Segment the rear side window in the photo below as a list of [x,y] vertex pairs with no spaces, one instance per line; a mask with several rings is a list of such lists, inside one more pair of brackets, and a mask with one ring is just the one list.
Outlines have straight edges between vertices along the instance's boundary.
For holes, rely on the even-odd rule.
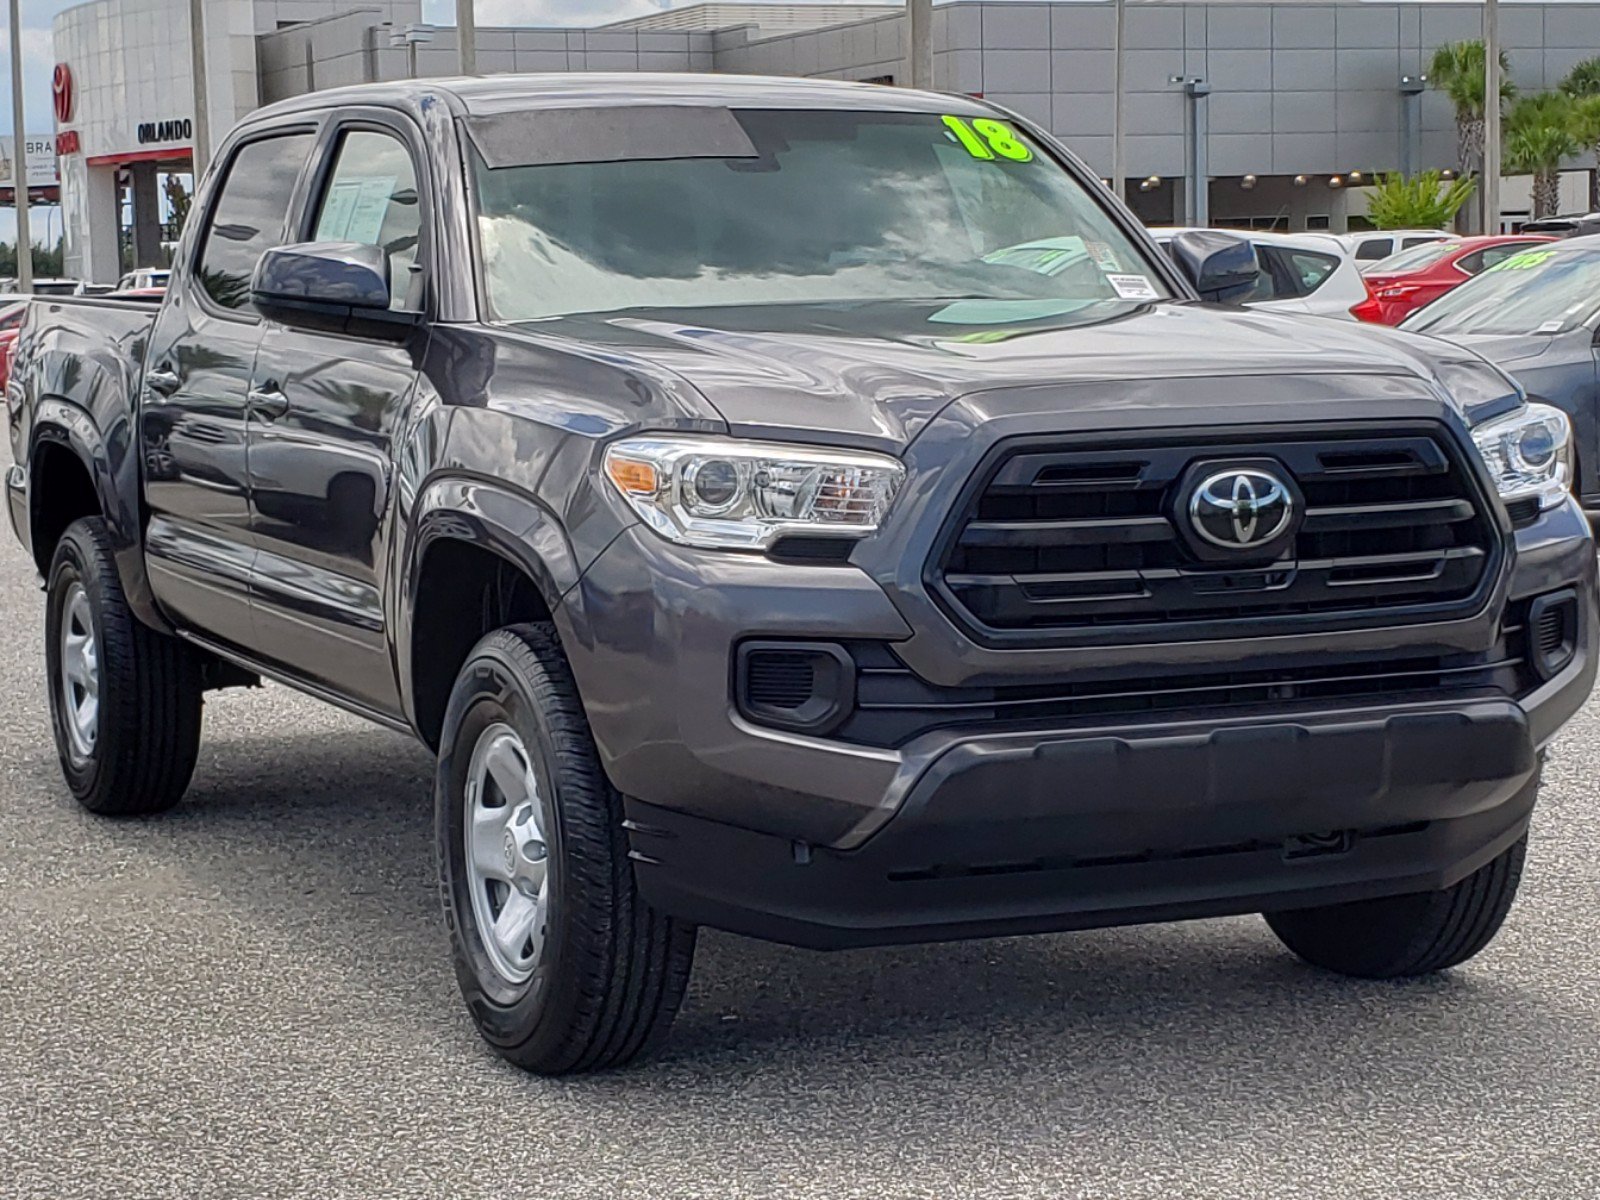
[[1354,256],[1357,260],[1366,261],[1373,261],[1383,259],[1391,253],[1393,239],[1387,238],[1365,239],[1358,244]]
[[1410,237],[1403,239],[1403,247],[1408,249],[1416,246],[1427,245],[1444,240],[1436,237]]
[[1469,275],[1475,275],[1529,248],[1528,243],[1510,243],[1479,250],[1464,256],[1455,263],[1456,267]]
[[413,284],[420,282],[416,271],[421,222],[416,176],[410,155],[401,141],[388,134],[360,130],[347,133],[340,142],[336,163],[320,205],[313,237],[318,241],[360,242],[381,248],[388,258],[392,308],[420,308]]
[[1254,291],[1248,299],[1255,301],[1304,298],[1315,292],[1337,270],[1340,260],[1336,256],[1313,251],[1257,244],[1256,249],[1261,271]]
[[288,212],[296,182],[315,140],[312,134],[295,134],[262,139],[243,146],[234,156],[213,211],[198,262],[199,282],[211,299],[227,309],[243,309],[248,306],[250,282],[259,259],[267,249],[282,244]]

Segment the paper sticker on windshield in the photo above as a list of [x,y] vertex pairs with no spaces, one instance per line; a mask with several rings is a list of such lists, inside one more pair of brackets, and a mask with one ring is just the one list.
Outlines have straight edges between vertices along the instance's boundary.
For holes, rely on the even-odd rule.
[[1154,301],[1161,298],[1146,275],[1128,274],[1108,274],[1106,278],[1120,298],[1129,300]]
[[1085,241],[1084,245],[1089,255],[1099,269],[1105,273],[1117,272],[1121,270],[1121,265],[1110,245],[1103,242],[1091,241]]
[[1488,268],[1489,271],[1528,270],[1537,267],[1553,257],[1556,251],[1552,250],[1525,251],[1511,256]]
[[947,114],[942,119],[950,137],[965,149],[972,157],[982,160],[1008,160],[1016,162],[1032,161],[1033,153],[1012,127],[1003,121],[987,118],[968,119]]
[[1564,327],[1565,321],[1558,319],[1544,322],[1534,330],[1534,334],[1552,334],[1561,332]]

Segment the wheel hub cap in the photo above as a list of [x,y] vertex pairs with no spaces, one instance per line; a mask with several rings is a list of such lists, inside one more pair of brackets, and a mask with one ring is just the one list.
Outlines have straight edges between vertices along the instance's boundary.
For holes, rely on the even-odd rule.
[[74,753],[82,760],[92,756],[97,740],[100,682],[97,645],[89,598],[81,583],[75,582],[70,585],[62,616],[60,658],[62,711],[68,740]]
[[548,851],[539,786],[521,735],[503,722],[485,729],[474,747],[468,769],[464,810],[467,879],[474,918],[485,950],[497,973],[510,983],[523,983],[534,973],[544,952],[549,907]]

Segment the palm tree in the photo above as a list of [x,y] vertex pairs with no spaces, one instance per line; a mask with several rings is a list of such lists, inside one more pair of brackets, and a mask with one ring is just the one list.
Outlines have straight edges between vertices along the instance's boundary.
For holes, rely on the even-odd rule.
[[1508,112],[1505,123],[1505,163],[1508,171],[1533,175],[1533,211],[1535,219],[1554,215],[1559,206],[1560,169],[1563,161],[1581,152],[1584,147],[1577,136],[1573,98],[1562,92],[1549,92],[1526,96],[1516,102]]
[[[1431,83],[1446,93],[1454,106],[1457,128],[1459,166],[1463,173],[1471,172],[1481,164],[1484,146],[1486,54],[1483,42],[1478,39],[1443,44],[1434,52],[1428,71]],[[1514,99],[1516,89],[1509,79],[1509,59],[1503,50],[1501,54],[1501,104]]]
[[1597,166],[1589,171],[1589,210],[1600,212],[1600,57],[1592,57],[1576,64],[1561,84],[1561,91],[1574,98],[1575,133],[1584,144],[1592,149],[1597,159]]

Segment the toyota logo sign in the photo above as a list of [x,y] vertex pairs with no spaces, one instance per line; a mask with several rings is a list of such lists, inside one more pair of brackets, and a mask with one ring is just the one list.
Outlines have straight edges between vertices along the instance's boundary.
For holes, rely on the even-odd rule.
[[64,63],[58,63],[54,69],[52,85],[54,113],[58,125],[64,125],[72,120],[74,107],[74,87],[71,69]]
[[1285,482],[1266,470],[1251,468],[1234,468],[1219,471],[1206,477],[1194,488],[1188,508],[1191,526],[1202,539],[1216,546],[1233,550],[1248,550],[1267,545],[1287,531],[1294,514],[1294,498]]

